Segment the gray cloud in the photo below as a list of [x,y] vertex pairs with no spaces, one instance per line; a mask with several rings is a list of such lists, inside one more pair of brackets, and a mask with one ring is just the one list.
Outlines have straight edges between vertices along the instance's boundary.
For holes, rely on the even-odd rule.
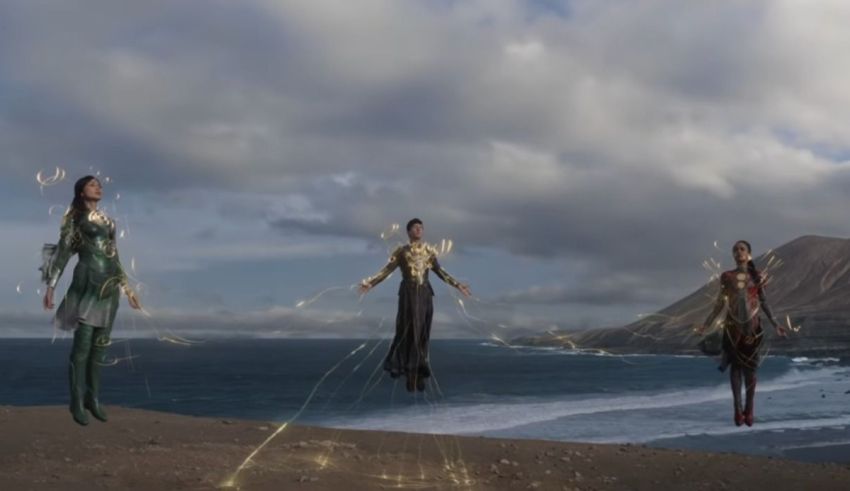
[[656,305],[672,293],[668,290],[660,290],[656,288],[649,288],[637,277],[625,278],[609,277],[583,280],[572,286],[556,285],[535,286],[519,291],[510,292],[500,297],[497,301],[520,304],[552,304],[609,305],[613,304],[646,306],[647,305]]
[[[560,285],[503,294],[504,299],[589,306],[669,301],[703,281],[699,263],[708,255],[724,256],[710,245],[748,237],[760,251],[806,233],[846,236],[850,105],[842,82],[850,73],[840,54],[850,40],[845,14],[836,1],[813,5],[755,0],[727,5],[695,5],[669,0],[623,6],[618,2],[576,1],[568,5],[506,1],[400,3],[380,0],[334,4],[258,1],[238,2],[152,2],[130,5],[90,1],[85,8],[6,1],[0,9],[0,53],[7,68],[0,73],[0,149],[6,156],[4,170],[18,182],[30,182],[36,170],[62,164],[77,174],[94,165],[108,170],[119,188],[147,199],[134,207],[141,231],[163,226],[174,232],[173,257],[156,260],[157,266],[203,267],[203,261],[363,250],[386,225],[420,215],[432,238],[451,237],[462,247],[487,246],[510,252],[517,260],[568,261],[584,265]],[[609,281],[589,290],[576,285],[593,276]],[[281,248],[274,241],[280,237],[297,239]],[[187,221],[195,238],[179,235]]]

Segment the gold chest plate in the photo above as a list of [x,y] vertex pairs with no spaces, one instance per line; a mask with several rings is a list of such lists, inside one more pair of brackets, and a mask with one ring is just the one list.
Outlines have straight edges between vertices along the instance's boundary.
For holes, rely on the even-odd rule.
[[424,279],[427,272],[433,265],[433,258],[436,252],[434,248],[424,243],[413,243],[404,252],[405,261],[410,277],[414,278],[420,285],[424,283]]

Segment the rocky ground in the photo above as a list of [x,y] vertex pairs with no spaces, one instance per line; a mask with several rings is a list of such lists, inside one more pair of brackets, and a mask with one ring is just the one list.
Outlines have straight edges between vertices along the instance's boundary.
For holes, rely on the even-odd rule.
[[850,490],[850,467],[833,464],[811,464],[738,455],[665,450],[629,445],[595,445],[535,441],[325,429],[295,426],[285,428],[234,477],[241,463],[279,427],[271,423],[203,418],[112,407],[108,424],[93,421],[87,428],[75,425],[64,407],[0,407],[0,490],[81,490],[104,489],[145,490],[206,490],[227,488],[247,490],[340,490],[353,491],[379,489],[456,490],[661,490],[798,490],[803,489]]

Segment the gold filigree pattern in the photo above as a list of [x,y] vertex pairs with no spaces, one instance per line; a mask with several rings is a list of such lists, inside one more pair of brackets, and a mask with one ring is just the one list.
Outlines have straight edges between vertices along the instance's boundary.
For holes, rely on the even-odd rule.
[[423,284],[427,271],[432,268],[434,258],[436,254],[436,249],[428,244],[423,242],[416,242],[411,244],[405,251],[405,261],[409,271],[410,277],[414,278],[419,285]]
[[97,225],[103,226],[107,226],[111,223],[110,219],[105,213],[98,209],[91,211],[88,215],[88,221]]

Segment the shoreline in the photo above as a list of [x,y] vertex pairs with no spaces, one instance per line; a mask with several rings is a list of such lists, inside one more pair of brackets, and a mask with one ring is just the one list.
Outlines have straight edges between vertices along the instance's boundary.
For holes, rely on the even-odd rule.
[[[508,341],[510,347],[515,348],[562,350],[579,354],[617,356],[675,356],[700,358],[707,356],[695,348],[669,345],[642,345],[638,343],[627,345],[609,345],[588,343],[586,348],[574,348],[568,345],[546,339],[530,337],[518,337]],[[850,365],[850,345],[837,348],[826,348],[822,349],[785,347],[772,347],[768,356],[835,361],[842,365]],[[320,336],[300,337],[278,337],[237,335],[218,335],[200,338],[199,344],[223,342],[264,340],[265,341],[345,341],[360,342],[375,339],[368,337]],[[68,336],[57,337],[47,334],[43,336],[0,336],[0,341],[45,341],[70,343],[72,339]],[[487,338],[457,337],[436,337],[431,340],[439,343],[456,341],[481,343],[495,347],[505,347]],[[140,341],[156,341],[156,337],[152,335],[117,337],[113,339]]]
[[[240,472],[234,489],[251,490],[294,489],[336,490],[400,488],[427,489],[547,489],[564,490],[587,489],[607,490],[622,489],[846,489],[850,479],[850,466],[824,463],[814,464],[775,458],[690,450],[668,450],[643,445],[595,444],[355,430],[342,430],[294,425],[285,428]],[[91,422],[87,428],[73,424],[65,406],[0,406],[0,483],[4,489],[61,489],[65,490],[118,489],[138,490],[157,489],[220,489],[250,453],[279,428],[276,424],[256,421],[197,417],[109,406],[110,423]]]
[[[689,348],[683,348],[659,349],[655,347],[644,347],[640,349],[634,349],[634,346],[625,347],[621,346],[610,346],[602,345],[583,348],[574,348],[553,342],[529,340],[528,338],[519,338],[511,341],[513,347],[517,347],[533,349],[556,349],[590,355],[598,354],[606,356],[677,356],[701,358],[710,356],[704,354],[697,349]],[[811,360],[824,360],[834,361],[842,365],[850,365],[850,348],[830,349],[785,349],[771,348],[769,356],[792,358],[807,358]]]

